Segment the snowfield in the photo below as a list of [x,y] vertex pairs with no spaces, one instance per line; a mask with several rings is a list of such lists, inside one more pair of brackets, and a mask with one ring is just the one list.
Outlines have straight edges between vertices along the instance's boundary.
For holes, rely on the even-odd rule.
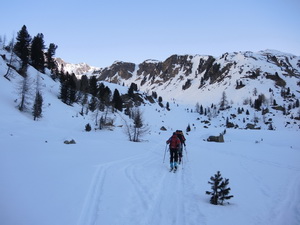
[[[43,75],[44,118],[34,122],[30,113],[19,112],[14,101],[17,97],[15,81],[19,79],[16,74],[12,82],[0,77],[0,198],[0,224],[5,225],[133,225],[197,225],[201,224],[210,225],[228,224],[233,225],[300,225],[300,151],[299,130],[285,129],[275,131],[227,129],[224,143],[212,143],[205,140],[211,135],[217,135],[225,130],[215,125],[205,129],[197,119],[197,113],[188,113],[184,105],[170,104],[171,111],[162,110],[157,104],[142,106],[144,119],[150,128],[149,133],[143,137],[143,141],[138,143],[129,142],[122,126],[122,121],[116,113],[115,118],[115,126],[112,130],[93,130],[85,133],[84,128],[87,123],[93,124],[93,115],[79,116],[80,106],[76,105],[72,107],[67,106],[57,99],[59,85],[51,80],[48,76]],[[169,152],[163,159],[167,148],[166,141],[176,129],[185,130],[188,124],[193,124],[192,131],[186,134],[187,144],[183,163],[175,174],[169,172]],[[210,197],[204,193],[210,190],[209,179],[219,170],[224,178],[229,178],[229,186],[234,197],[221,207],[209,204]],[[4,73],[6,68],[4,62],[0,60],[0,73]],[[76,144],[64,144],[64,140],[76,140]],[[163,124],[169,131],[159,131]]]

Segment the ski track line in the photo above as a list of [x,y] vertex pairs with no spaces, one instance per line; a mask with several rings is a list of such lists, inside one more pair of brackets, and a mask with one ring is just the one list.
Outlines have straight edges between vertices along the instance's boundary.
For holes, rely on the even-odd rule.
[[181,175],[182,191],[183,195],[182,198],[183,206],[183,210],[182,214],[186,215],[185,216],[184,219],[183,224],[194,225],[207,224],[205,215],[201,212],[200,204],[195,200],[195,196],[199,194],[195,187],[195,185],[192,178],[193,174],[191,169],[187,161],[185,161],[185,166],[183,170],[182,168]]
[[[155,198],[157,186],[160,187],[163,181],[165,176],[161,177],[160,175],[158,179],[156,179],[157,175],[153,174],[144,174],[144,177],[138,176],[141,175],[140,169],[145,165],[145,168],[149,168],[157,159],[152,158],[151,160],[137,162],[137,164],[128,166],[125,173],[128,179],[132,183],[135,190],[131,193],[135,195],[131,199],[136,203],[133,207],[126,210],[126,214],[131,214],[131,224],[147,224],[144,222],[140,222],[141,218],[145,218],[146,221],[149,216],[149,212],[153,210],[153,205],[152,203]],[[152,179],[146,182],[141,180],[141,179],[145,177]]]
[[97,210],[98,206],[100,203],[102,191],[106,174],[106,172],[107,168],[102,166],[98,166],[93,179],[90,186],[90,190],[89,190],[86,198],[84,204],[79,220],[78,225],[93,225],[97,219]]
[[[157,166],[157,162],[161,160],[161,155],[154,152],[149,152],[149,153],[131,162],[132,163],[125,168],[125,174],[127,178],[132,184],[134,191],[131,191],[131,201],[136,203],[131,205],[131,207],[125,209],[123,213],[126,217],[130,225],[131,224],[155,224],[157,225],[165,223],[155,219],[157,218],[161,219],[164,215],[165,208],[161,208],[160,206],[165,193],[165,187],[170,185],[167,178],[169,176],[174,176],[174,174],[169,174],[166,166]],[[153,170],[149,170],[149,168],[153,168]],[[141,171],[145,169],[145,172]]]
[[87,193],[79,219],[77,225],[94,225],[98,218],[97,213],[101,203],[101,196],[103,192],[103,186],[107,171],[108,170],[115,165],[116,165],[122,162],[126,162],[126,161],[141,157],[140,155],[137,155],[118,160],[113,161],[103,164],[98,165],[93,177],[89,190]]
[[[155,181],[156,185],[156,188],[151,196],[147,198],[149,202],[144,204],[147,205],[146,212],[142,213],[144,220],[143,222],[133,223],[131,224],[141,224],[150,225],[154,224],[159,225],[171,224],[177,225],[181,225],[185,224],[192,225],[206,224],[205,217],[201,212],[199,204],[196,203],[194,199],[194,192],[193,184],[189,180],[188,176],[190,173],[185,174],[186,170],[179,167],[177,173],[169,172],[165,171],[163,175],[160,179]],[[142,198],[144,196],[139,196]]]
[[127,224],[152,225],[152,224],[161,225],[169,224],[180,225],[186,224],[191,225],[206,224],[205,216],[201,212],[200,207],[194,199],[196,192],[191,178],[192,174],[187,161],[184,162],[184,169],[180,166],[175,174],[167,171],[167,165],[157,166],[157,163],[161,156],[160,154],[154,154],[153,151],[118,160],[112,161],[104,164],[98,165],[86,196],[80,216],[77,225],[95,225],[99,219],[99,211],[102,207],[101,202],[105,180],[108,172],[121,167],[123,168],[125,177],[132,185],[134,190],[130,191],[131,199],[132,204],[127,205],[130,207],[123,209],[120,217],[127,221],[119,221]]

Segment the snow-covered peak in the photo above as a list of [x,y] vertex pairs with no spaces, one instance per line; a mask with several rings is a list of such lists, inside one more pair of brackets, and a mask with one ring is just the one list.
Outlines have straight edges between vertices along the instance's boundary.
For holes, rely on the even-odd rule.
[[87,63],[80,63],[74,64],[66,62],[62,59],[60,58],[56,58],[56,61],[58,65],[58,69],[61,70],[63,67],[64,72],[73,73],[78,76],[83,75],[92,75],[94,72],[95,71],[101,70],[101,68],[88,65]]

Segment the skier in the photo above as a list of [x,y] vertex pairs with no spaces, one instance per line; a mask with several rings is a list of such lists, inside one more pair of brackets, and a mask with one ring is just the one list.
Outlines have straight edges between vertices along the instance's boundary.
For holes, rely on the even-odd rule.
[[186,146],[185,142],[186,140],[182,131],[183,130],[176,130],[176,134],[177,136],[180,140],[181,144],[179,150],[178,148],[178,152],[179,164],[181,164],[181,162],[183,154],[182,155],[183,151],[183,145]]
[[169,144],[170,152],[170,170],[171,172],[174,168],[174,173],[177,169],[178,157],[178,149],[179,149],[181,144],[180,140],[177,136],[176,132],[175,131],[172,136],[165,142],[168,144]]

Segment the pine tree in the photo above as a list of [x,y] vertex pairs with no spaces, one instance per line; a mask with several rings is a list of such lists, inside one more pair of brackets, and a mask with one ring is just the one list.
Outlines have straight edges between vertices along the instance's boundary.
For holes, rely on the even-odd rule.
[[203,109],[203,107],[204,106],[200,105],[200,113],[199,111],[200,115],[203,115],[204,114]]
[[25,74],[27,69],[27,65],[29,61],[29,49],[31,41],[31,37],[29,34],[25,25],[23,25],[22,29],[19,31],[16,40],[17,38],[17,41],[14,47],[14,51],[19,58],[21,59],[22,63],[20,71],[21,75],[25,76]]
[[114,91],[112,102],[113,107],[118,110],[121,111],[122,111],[123,106],[123,102],[121,97],[120,96],[119,92],[116,88]]
[[76,102],[77,86],[77,79],[73,72],[72,76],[71,77],[68,72],[64,75],[61,75],[60,78],[61,85],[60,94],[60,100],[66,104],[71,105],[75,102]]
[[87,125],[86,123],[85,130],[86,131],[88,132],[91,131],[91,127],[89,123]]
[[89,83],[88,79],[86,75],[82,75],[84,76],[81,76],[79,87],[80,92],[84,93],[88,93],[89,89]]
[[42,112],[43,98],[40,92],[38,91],[37,90],[34,103],[33,108],[33,116],[35,121],[37,118],[41,118],[42,116]]
[[209,182],[207,183],[211,184],[211,187],[212,191],[206,191],[206,194],[211,195],[210,203],[216,205],[220,204],[223,205],[224,201],[229,199],[233,197],[233,195],[229,195],[229,193],[231,189],[226,186],[229,184],[229,179],[223,179],[221,175],[220,171],[216,171],[218,172],[213,176],[211,177]]
[[75,102],[76,102],[77,86],[77,79],[74,73],[72,73],[72,75],[68,77],[68,104],[71,105]]
[[93,95],[93,96],[97,96],[98,91],[97,80],[96,76],[92,76],[91,78],[90,76],[89,83],[89,93]]
[[58,46],[53,43],[50,43],[46,53],[46,57],[47,67],[49,70],[54,71],[56,68],[57,67],[55,62],[53,58],[55,54],[55,52],[58,47]]
[[44,73],[45,69],[45,62],[44,51],[45,47],[43,37],[44,39],[44,35],[42,33],[38,33],[33,39],[32,41],[31,48],[31,56],[32,66],[42,73]]
[[209,182],[207,183],[211,184],[211,187],[212,191],[206,191],[206,194],[211,195],[210,203],[216,205],[218,205],[219,202],[218,202],[220,194],[221,183],[222,179],[220,171],[217,171],[217,174],[214,175],[214,177],[211,177]]
[[223,178],[225,179],[221,182],[220,189],[220,193],[219,202],[222,206],[225,200],[229,200],[230,198],[234,197],[233,195],[229,195],[231,188],[227,187],[227,186],[229,183],[229,179]]
[[68,104],[68,89],[67,82],[61,82],[60,89],[60,97],[59,97],[63,103]]
[[132,98],[134,95],[134,91],[137,91],[138,87],[137,89],[137,84],[133,83],[132,82],[128,90],[128,95]]

